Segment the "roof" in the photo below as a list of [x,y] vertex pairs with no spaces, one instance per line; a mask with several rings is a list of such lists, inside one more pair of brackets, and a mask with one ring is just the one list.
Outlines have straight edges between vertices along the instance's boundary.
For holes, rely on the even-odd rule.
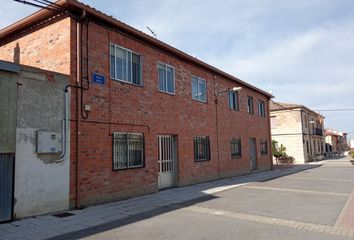
[[[93,17],[103,22],[107,25],[120,30],[130,35],[169,53],[170,53],[186,61],[209,70],[214,73],[222,76],[260,93],[270,98],[274,97],[273,95],[250,84],[227,73],[196,58],[163,42],[152,37],[126,24],[91,7],[75,0],[57,0],[55,3],[77,13],[80,11],[86,11],[87,16]],[[57,13],[47,9],[41,9],[33,14],[1,30],[0,31],[0,39],[4,39],[14,34],[41,22],[42,21],[57,14]]]
[[20,71],[20,66],[17,64],[5,61],[0,60],[0,70],[8,72],[17,73],[21,72]]
[[278,102],[270,101],[270,111],[272,112],[276,111],[289,110],[302,109],[311,112],[316,115],[318,115],[324,118],[320,113],[316,112],[315,111],[310,109],[303,105],[298,104],[288,103]]

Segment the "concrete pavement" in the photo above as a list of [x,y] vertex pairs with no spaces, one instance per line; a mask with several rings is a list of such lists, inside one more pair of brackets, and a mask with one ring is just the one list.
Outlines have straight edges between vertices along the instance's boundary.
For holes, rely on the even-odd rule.
[[353,192],[354,188],[354,167],[346,158],[288,168],[278,169],[272,171],[257,173],[246,176],[228,179],[186,187],[167,190],[153,194],[121,201],[68,212],[73,215],[60,218],[50,215],[31,218],[0,225],[0,239],[76,239],[80,238],[95,239],[243,239],[354,239],[354,227],[352,223],[354,212]]

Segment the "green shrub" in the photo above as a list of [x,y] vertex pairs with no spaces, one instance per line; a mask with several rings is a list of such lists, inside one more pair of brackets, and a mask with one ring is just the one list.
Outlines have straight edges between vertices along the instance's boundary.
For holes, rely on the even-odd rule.
[[350,151],[349,154],[353,159],[354,157],[354,151]]

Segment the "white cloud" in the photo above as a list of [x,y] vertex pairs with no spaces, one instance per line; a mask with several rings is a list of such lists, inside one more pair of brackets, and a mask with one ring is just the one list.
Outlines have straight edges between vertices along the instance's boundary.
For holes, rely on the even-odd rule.
[[[172,45],[215,66],[267,91],[271,89],[271,77],[273,81],[273,91],[277,100],[298,103],[317,108],[333,108],[354,107],[354,98],[352,93],[354,85],[354,2],[346,0],[318,0],[304,1],[282,0],[259,0],[255,1],[235,0],[224,1],[212,0],[208,1],[196,0],[191,1],[183,0],[153,0],[149,1],[135,0],[126,1],[120,0],[113,1],[107,0],[84,0],[84,2],[120,20],[149,34],[146,26],[150,27],[156,32],[159,39]],[[0,28],[4,27],[36,10],[36,9],[8,0],[4,0],[0,12]],[[354,131],[352,120],[354,116],[354,111],[344,113],[330,113],[326,119],[327,126],[350,131]]]

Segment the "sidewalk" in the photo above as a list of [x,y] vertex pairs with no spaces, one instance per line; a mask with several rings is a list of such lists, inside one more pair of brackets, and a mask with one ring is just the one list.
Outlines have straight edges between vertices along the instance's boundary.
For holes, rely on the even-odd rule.
[[286,175],[313,168],[322,165],[320,164],[312,164],[298,165],[288,168],[277,168],[273,171],[259,172],[244,176],[220,180],[184,187],[170,189],[151,194],[106,204],[89,207],[79,210],[66,211],[58,214],[52,214],[23,219],[9,223],[0,224],[0,240],[33,239],[37,239],[60,238],[61,235],[105,225],[114,222],[125,221],[140,214],[144,214],[162,209],[168,211],[167,207],[173,205],[189,201],[205,201],[208,199],[214,198],[213,194],[254,182],[266,181]]

